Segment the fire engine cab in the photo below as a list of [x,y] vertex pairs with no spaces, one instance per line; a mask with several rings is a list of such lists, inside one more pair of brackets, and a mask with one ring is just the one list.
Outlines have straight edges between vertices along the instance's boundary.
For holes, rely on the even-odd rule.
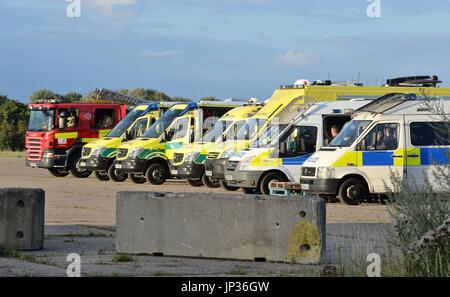
[[91,103],[69,102],[61,100],[52,99],[50,100],[39,100],[35,103],[29,104],[30,114],[29,123],[26,134],[25,147],[26,145],[26,165],[31,167],[44,168],[48,169],[51,174],[58,177],[62,177],[66,176],[70,173],[76,177],[81,178],[86,178],[93,172],[79,166],[79,161],[81,157],[81,148],[85,144],[105,136],[120,120],[126,116],[127,109],[125,104],[105,103]]

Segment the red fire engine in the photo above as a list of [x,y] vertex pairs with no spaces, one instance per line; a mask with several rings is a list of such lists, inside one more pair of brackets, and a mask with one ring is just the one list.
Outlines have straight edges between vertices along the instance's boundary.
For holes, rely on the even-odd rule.
[[122,118],[126,116],[127,110],[126,105],[122,104],[108,103],[76,103],[66,102],[59,100],[39,100],[38,102],[29,105],[30,115],[25,144],[26,148],[26,165],[31,167],[46,168],[52,175],[60,177],[67,176],[70,172],[76,177],[83,178],[88,177],[92,172],[88,170],[81,168],[78,163],[81,156],[81,149],[84,144],[105,136]]

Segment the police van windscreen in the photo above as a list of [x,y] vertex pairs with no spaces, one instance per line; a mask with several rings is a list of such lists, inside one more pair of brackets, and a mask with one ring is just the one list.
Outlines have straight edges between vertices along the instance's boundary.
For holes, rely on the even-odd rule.
[[263,148],[265,147],[269,147],[277,143],[278,140],[280,136],[285,130],[289,125],[287,124],[270,124],[267,128],[250,147],[254,148],[257,147]]
[[223,134],[227,129],[233,122],[233,121],[220,120],[213,124],[213,125],[205,134],[202,139],[203,142],[217,142],[215,141],[220,140],[223,138]]
[[52,130],[54,127],[54,119],[55,111],[51,109],[49,110],[38,110],[32,109],[34,110],[31,110],[28,127],[28,131],[39,132]]
[[136,119],[140,117],[143,112],[143,110],[137,110],[135,109],[128,113],[126,117],[117,124],[107,135],[107,137],[121,137],[129,127],[133,124]]
[[259,130],[259,129],[268,121],[264,119],[260,119],[250,118],[245,124],[238,132],[235,137],[235,140],[249,140],[253,138]]
[[372,121],[366,120],[352,120],[346,123],[343,128],[337,136],[330,142],[329,147],[349,147],[364,131],[370,123]]
[[172,121],[180,115],[184,110],[180,109],[171,109],[164,113],[153,125],[149,127],[149,129],[144,132],[140,138],[158,138],[172,122]]

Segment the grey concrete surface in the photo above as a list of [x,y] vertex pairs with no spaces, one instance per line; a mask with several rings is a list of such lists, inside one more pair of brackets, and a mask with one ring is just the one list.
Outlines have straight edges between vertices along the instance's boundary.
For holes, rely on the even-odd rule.
[[249,260],[260,259],[308,264],[316,264],[325,258],[325,200],[311,196],[304,196],[301,200],[274,196],[251,195],[237,194],[232,196],[223,194],[148,192],[118,192],[117,199],[116,248],[119,253],[142,254],[162,253],[163,255]]
[[5,249],[26,250],[36,250],[42,248],[44,239],[45,201],[45,192],[41,189],[9,188],[0,188],[0,247]]

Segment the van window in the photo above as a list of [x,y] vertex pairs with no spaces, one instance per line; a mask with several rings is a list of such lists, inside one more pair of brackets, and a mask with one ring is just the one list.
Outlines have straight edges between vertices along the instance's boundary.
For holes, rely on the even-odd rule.
[[311,126],[295,126],[288,132],[286,137],[280,142],[280,157],[293,157],[303,155],[307,153],[312,153],[316,151],[317,133],[317,127]]
[[94,121],[94,128],[108,128],[113,126],[114,124],[114,109],[97,109],[95,110]]
[[66,129],[75,128],[79,126],[79,117],[80,113],[79,109],[73,108],[70,108],[66,109],[59,109],[58,112],[58,125],[60,129]]
[[145,131],[147,127],[148,118],[143,118],[136,122],[136,123],[132,128],[129,133],[131,137],[131,139],[139,138]]
[[381,123],[373,127],[370,132],[366,135],[361,144],[361,149],[365,151],[376,150],[395,150],[398,148],[399,130],[399,125],[395,123]]
[[181,118],[174,123],[169,130],[167,134],[168,134],[168,139],[165,140],[168,141],[183,138],[186,134],[190,127],[189,126],[189,119],[187,118]]
[[445,146],[450,145],[450,123],[446,122],[415,122],[410,124],[410,132],[411,144],[415,146],[436,146],[443,145]]
[[350,121],[351,120],[351,116],[347,115],[340,115],[338,116],[325,116],[323,119],[323,127],[324,145],[327,146],[337,135],[342,129],[346,122]]

